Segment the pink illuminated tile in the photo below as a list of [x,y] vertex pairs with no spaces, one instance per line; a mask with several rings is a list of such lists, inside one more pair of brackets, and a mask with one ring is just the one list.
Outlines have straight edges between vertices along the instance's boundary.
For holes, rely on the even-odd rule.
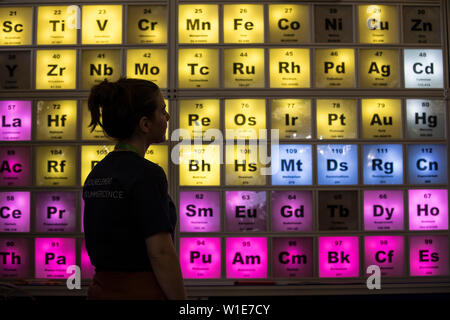
[[31,101],[0,101],[0,141],[23,141],[31,139]]
[[183,277],[187,279],[217,279],[221,277],[221,243],[220,238],[180,238],[180,261]]
[[359,241],[358,237],[319,237],[319,277],[337,278],[338,277],[359,277]]
[[30,159],[31,147],[12,146],[10,147],[0,147],[0,186],[3,187],[8,186],[8,187],[12,186],[16,187],[23,186],[29,186],[31,183],[30,177],[31,168]]
[[275,238],[273,241],[273,259],[274,277],[285,277],[289,278],[302,277],[313,277],[313,238]]
[[267,238],[253,238],[226,238],[226,278],[267,278]]
[[374,191],[370,190],[366,190],[364,193],[364,229],[373,231],[394,230],[404,230],[404,218],[403,195],[403,191],[395,190],[378,190]]
[[82,278],[85,279],[92,279],[95,273],[95,267],[91,264],[90,259],[86,250],[85,240],[83,239],[82,243],[81,252],[81,270]]
[[266,226],[266,191],[261,191],[257,192],[253,191],[226,191],[226,230],[231,232],[248,231],[265,231],[267,227]]
[[444,276],[449,275],[449,261],[448,257],[449,247],[449,238],[445,235],[435,235],[429,236],[410,236],[410,276]]
[[30,192],[0,192],[0,232],[30,232]]
[[180,232],[220,232],[220,192],[212,191],[198,191],[193,192],[183,191],[180,194]]
[[75,232],[76,226],[76,199],[74,192],[39,192],[35,194],[36,204],[36,232]]
[[70,274],[66,273],[68,267],[75,264],[75,239],[67,238],[35,238],[35,278],[60,279],[66,279]]
[[312,231],[313,227],[312,204],[312,191],[272,191],[272,230],[275,231],[285,232],[300,231]]
[[409,224],[410,230],[448,230],[448,190],[444,189],[429,189],[425,190],[409,190]]
[[371,265],[376,265],[380,267],[381,272],[381,276],[387,277],[400,276],[405,276],[404,251],[404,238],[401,236],[368,236],[364,238],[365,240],[365,269]]
[[0,238],[0,279],[5,279],[30,278],[29,266],[30,268],[30,248],[28,239],[16,238]]

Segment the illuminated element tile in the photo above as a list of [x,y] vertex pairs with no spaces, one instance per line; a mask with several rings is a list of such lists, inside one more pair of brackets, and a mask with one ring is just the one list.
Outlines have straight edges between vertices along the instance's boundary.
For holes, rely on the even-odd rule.
[[242,44],[255,43],[264,43],[264,9],[262,4],[245,4],[227,5],[227,4],[223,6],[223,21],[224,43],[238,43]]
[[355,62],[354,49],[332,48],[334,49],[315,49],[315,60],[316,88],[353,88],[356,86],[355,77]]
[[36,50],[36,89],[48,90],[71,89],[76,89],[76,77],[77,71],[76,54],[77,56],[76,50]]
[[35,238],[35,278],[56,279],[66,279],[71,275],[66,272],[68,267],[76,264],[76,246],[75,239],[71,238]]
[[358,184],[358,149],[357,145],[340,145],[333,144],[329,145],[317,145],[317,169],[318,185],[354,185]]
[[442,49],[404,49],[404,66],[405,88],[443,88],[443,66]]
[[441,23],[440,19],[441,15],[441,8],[438,6],[429,6],[429,7],[421,5],[422,6],[403,6],[403,17],[404,43],[418,43],[437,44],[441,43]]
[[296,232],[313,231],[313,212],[312,191],[293,191],[272,191],[272,202],[271,206],[272,210],[272,231],[279,232]]
[[39,146],[35,148],[36,166],[36,186],[77,186],[76,175],[76,154],[77,150],[75,146]]
[[114,150],[114,145],[85,145],[81,147],[81,185],[84,185],[86,179],[89,174],[98,163],[110,152]]
[[89,126],[91,122],[91,114],[88,107],[88,101],[86,100],[82,100],[81,102],[82,124],[82,140],[106,140],[110,139],[105,134],[101,126],[97,125],[94,130],[95,131],[91,131],[92,127],[89,127]]
[[279,138],[284,139],[312,139],[311,124],[311,99],[273,99],[271,102],[271,122],[272,130],[278,130]]
[[77,11],[72,9],[70,6],[37,6],[37,45],[69,45],[77,43],[77,28],[76,28],[79,17],[77,17]]
[[30,73],[31,67],[31,51],[4,51],[0,53],[0,69],[5,71],[0,73],[0,90],[13,90],[18,89],[27,90],[31,88],[31,77]]
[[168,176],[169,171],[168,146],[166,145],[150,145],[145,154],[145,159],[146,159],[162,167],[166,175],[167,178]]
[[0,232],[30,232],[30,192],[0,192]]
[[194,44],[215,43],[219,43],[219,28],[218,5],[196,4],[189,5],[181,4],[177,7],[179,8],[178,19],[178,42],[182,44]]
[[0,137],[0,141],[23,141],[31,139],[31,117],[32,119],[31,110],[31,101],[0,101],[0,114],[1,118]]
[[420,189],[418,190],[409,190],[409,229],[418,231],[448,230],[448,190],[444,189]]
[[446,111],[445,102],[442,100],[409,99],[408,99],[406,100],[407,126],[408,138],[415,139],[413,138],[422,139],[441,139],[445,138],[446,126]]
[[42,100],[37,101],[36,128],[36,140],[74,140],[78,137],[76,136],[77,122],[77,100]]
[[95,273],[95,267],[91,264],[90,259],[86,250],[86,248],[85,239],[82,239],[81,254],[81,273],[82,279],[92,279]]
[[358,195],[357,191],[319,191],[319,230],[322,231],[358,230],[358,214],[359,210],[358,205]]
[[370,265],[375,265],[379,267],[381,272],[381,277],[386,277],[405,276],[405,268],[404,257],[405,253],[404,246],[404,238],[401,236],[364,236],[365,256],[365,271]]
[[30,244],[29,239],[21,238],[0,238],[0,251],[2,258],[0,261],[0,279],[23,279],[28,278],[31,276],[29,272],[30,263],[31,259],[30,250]]
[[216,191],[180,191],[180,232],[220,232],[220,192]]
[[273,261],[273,277],[289,278],[312,277],[313,275],[313,266],[314,262],[313,251],[313,238],[302,238],[299,237],[295,238],[273,238],[273,253],[272,257]]
[[267,214],[266,191],[226,191],[226,232],[244,232],[267,231]]
[[220,186],[220,166],[222,157],[221,152],[221,146],[212,144],[208,145],[181,145],[179,149],[179,178],[180,186]]
[[400,84],[399,57],[399,51],[394,49],[360,49],[360,86],[363,88],[398,88]]
[[272,185],[312,185],[312,145],[298,145],[290,144],[284,145],[273,144],[271,147],[271,169]]
[[81,82],[81,87],[84,89],[90,89],[94,86],[104,81],[105,79],[111,82],[114,82],[118,80],[121,74],[121,55],[120,50],[83,50],[81,62],[82,67],[81,74],[82,75]]
[[403,191],[399,190],[364,190],[364,230],[369,231],[381,231],[404,230],[404,214]]
[[377,184],[403,184],[403,158],[402,145],[397,144],[387,144],[383,145],[363,145],[363,160],[364,184],[372,185]]
[[31,45],[32,43],[33,17],[33,8],[20,6],[21,7],[0,7],[0,21],[2,21],[2,28],[0,28],[0,46],[8,46]]
[[126,59],[127,69],[126,74],[128,78],[137,78],[151,81],[158,85],[161,88],[167,88],[167,49],[127,49],[127,61]]
[[180,238],[180,262],[182,273],[184,279],[219,279],[221,276],[221,238]]
[[359,237],[319,237],[319,278],[359,277]]
[[197,48],[195,49],[178,49],[178,56],[179,60],[178,69],[178,82],[180,88],[219,88],[219,53],[218,49],[209,49]]
[[269,38],[271,43],[310,43],[310,25],[309,12],[310,7],[307,5],[285,4],[278,5],[274,4],[269,4]]
[[397,6],[392,5],[359,5],[358,8],[359,43],[372,43],[387,44],[398,43],[399,39],[399,23],[398,10]]
[[427,235],[423,236],[409,236],[410,252],[410,276],[444,276],[449,275],[449,259],[448,255],[449,249],[449,239],[447,235]]
[[264,159],[265,155],[267,158],[267,149],[262,149],[267,147],[264,145],[259,147],[255,144],[251,144],[247,145],[243,144],[227,144],[225,149],[226,157],[226,185],[266,185],[266,177],[270,172],[270,168],[265,168],[264,166],[267,162],[268,158]]
[[247,237],[245,238],[226,238],[226,278],[230,279],[237,278],[267,278],[267,273],[268,260],[267,253],[267,239],[260,237]]
[[22,146],[4,146],[0,148],[0,187],[18,187],[29,186],[31,182],[31,148]]
[[82,44],[122,44],[122,5],[82,5]]
[[270,57],[270,88],[310,88],[311,84],[310,79],[310,58],[309,49],[299,49],[288,48],[284,49],[269,49]]
[[412,184],[447,184],[447,154],[446,145],[431,144],[429,145],[408,145],[408,161],[409,183]]
[[264,49],[254,48],[241,48],[237,49],[224,49],[224,61],[225,83],[225,88],[265,88],[264,66],[265,68],[264,59]]
[[225,117],[226,139],[263,139],[268,138],[259,131],[266,129],[266,112],[265,114],[266,106],[265,99],[225,99]]
[[353,43],[353,33],[354,29],[353,22],[353,7],[349,5],[314,5],[314,20],[314,27],[315,42],[320,43]]
[[402,137],[402,122],[401,99],[362,99],[361,103],[362,113],[362,136],[366,139],[397,139]]
[[209,130],[220,130],[220,101],[217,99],[196,99],[194,100],[180,100],[179,105],[179,120],[180,136],[184,139],[192,140],[193,139],[201,139],[208,140],[212,138],[209,133],[206,132]]
[[356,111],[357,101],[353,99],[316,99],[316,113],[317,133],[318,139],[355,139],[358,137],[357,126],[357,109]]
[[76,218],[77,214],[76,209],[76,194],[73,192],[39,192],[35,194],[36,208],[36,214],[35,227],[37,232],[67,232],[72,233],[76,232]]
[[151,5],[129,5],[127,8],[127,44],[156,44],[167,43],[167,6]]

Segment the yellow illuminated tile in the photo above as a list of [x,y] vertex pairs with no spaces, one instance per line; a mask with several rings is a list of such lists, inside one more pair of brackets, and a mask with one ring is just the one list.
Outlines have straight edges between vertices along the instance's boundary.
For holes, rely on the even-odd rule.
[[127,9],[128,15],[127,24],[127,42],[130,44],[152,44],[167,43],[167,6],[147,5],[136,6],[130,5]]
[[398,50],[392,49],[360,49],[360,83],[362,88],[398,88],[400,83],[399,78],[399,54]]
[[92,127],[88,127],[91,122],[91,114],[88,107],[88,103],[86,99],[81,102],[82,118],[82,140],[106,140],[108,139],[105,135],[102,128],[99,126],[96,127],[94,131],[90,132]]
[[321,88],[355,88],[355,64],[354,49],[345,49],[337,48],[335,49],[316,49],[315,55],[316,87]]
[[76,146],[38,146],[35,151],[36,159],[36,186],[76,186]]
[[237,145],[227,144],[225,149],[226,151],[226,185],[265,185],[266,181],[266,175],[262,174],[261,170],[265,170],[263,164],[260,157],[258,154],[260,150],[256,144],[243,145],[235,144]]
[[77,44],[77,19],[82,18],[77,15],[77,11],[69,6],[38,6],[38,13],[37,36],[37,45],[56,45]]
[[261,139],[259,130],[265,130],[266,126],[265,99],[227,99],[225,102],[225,119],[226,139]]
[[317,133],[318,139],[353,139],[357,138],[357,104],[356,100],[350,99],[317,99],[316,103]]
[[402,137],[401,101],[400,99],[362,99],[362,118],[363,138],[370,139],[393,139]]
[[178,25],[178,39],[179,43],[189,43],[193,44],[210,43],[218,43],[219,39],[218,33],[219,29],[218,9],[218,5],[195,4],[191,5],[183,5],[179,4]]
[[386,44],[393,43],[398,43],[399,20],[397,6],[389,5],[359,5],[358,9],[359,23],[359,43],[382,43]]
[[32,7],[0,7],[0,19],[1,23],[0,34],[0,45],[11,46],[26,45],[30,45],[32,42],[33,18],[32,20],[33,14]]
[[225,61],[225,88],[265,88],[264,65],[264,49],[255,49],[243,48],[241,49],[224,49]]
[[91,145],[87,146],[81,146],[81,185],[83,185],[87,177],[94,167],[110,152],[114,150],[114,145]]
[[276,129],[279,130],[279,139],[311,139],[311,100],[307,99],[274,99],[271,103],[271,121],[272,129]]
[[82,50],[82,59],[81,63],[82,69],[82,74],[81,87],[84,89],[90,89],[94,86],[102,82],[106,79],[109,81],[113,82],[118,80],[121,74],[120,65],[121,65],[120,50]]
[[126,73],[128,78],[138,78],[148,80],[153,82],[161,88],[167,88],[167,49],[127,49],[127,69]]
[[310,88],[310,60],[309,49],[297,49],[288,48],[284,49],[270,49],[270,88]]
[[195,100],[180,100],[179,109],[179,124],[180,129],[187,130],[189,135],[180,134],[185,139],[194,139],[205,138],[205,134],[207,130],[213,129],[220,130],[220,102],[216,99],[197,99]]
[[287,4],[269,4],[269,37],[271,43],[306,43],[310,42],[310,30],[309,7],[308,5]]
[[219,54],[218,49],[205,49],[199,48],[197,49],[180,49],[178,53],[179,55],[178,73],[179,85],[180,88],[219,88]]
[[179,150],[180,154],[179,161],[180,161],[179,168],[180,186],[220,186],[220,174],[221,152],[220,150],[221,146],[212,144],[207,146],[202,145],[198,146],[194,145],[181,145]]
[[264,43],[264,16],[263,5],[259,4],[255,5],[251,4],[237,4],[235,5],[224,5],[224,19],[223,23],[224,41],[226,43],[238,43],[242,44],[257,43]]
[[77,71],[76,66],[76,50],[37,50],[36,55],[36,89],[76,89],[76,75]]
[[77,114],[77,100],[61,100],[41,101],[43,100],[37,102],[37,115],[36,138],[38,140],[76,140]]
[[84,5],[82,8],[82,44],[122,44],[122,5]]

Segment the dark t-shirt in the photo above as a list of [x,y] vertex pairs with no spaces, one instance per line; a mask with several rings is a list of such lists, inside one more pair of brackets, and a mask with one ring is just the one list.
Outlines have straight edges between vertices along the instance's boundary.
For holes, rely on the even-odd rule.
[[97,164],[86,179],[83,190],[83,198],[85,202],[84,217],[84,228],[86,244],[86,248],[92,264],[96,267],[96,272],[103,271],[143,272],[152,270],[146,248],[145,239],[160,232],[170,232],[173,240],[175,227],[177,220],[175,206],[168,194],[167,179],[162,168],[131,151],[110,152],[102,161]]

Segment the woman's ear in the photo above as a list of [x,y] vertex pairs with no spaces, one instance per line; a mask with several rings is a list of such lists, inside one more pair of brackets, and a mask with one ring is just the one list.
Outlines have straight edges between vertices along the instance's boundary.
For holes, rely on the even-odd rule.
[[147,133],[151,131],[151,123],[150,119],[146,116],[142,116],[140,119],[139,123],[139,127],[142,132]]

